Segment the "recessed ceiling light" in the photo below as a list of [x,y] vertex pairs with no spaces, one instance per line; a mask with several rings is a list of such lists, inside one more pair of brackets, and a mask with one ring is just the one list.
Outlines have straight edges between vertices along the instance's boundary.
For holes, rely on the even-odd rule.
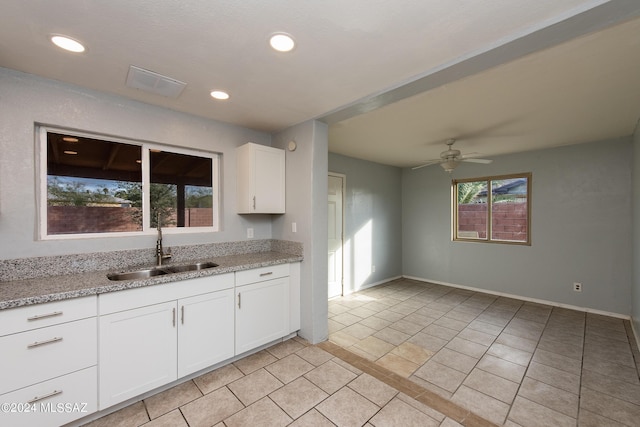
[[76,152],[78,151],[67,150],[63,151],[64,154],[71,155],[75,155],[79,154]]
[[269,43],[273,49],[282,52],[288,52],[294,49],[295,45],[295,42],[291,36],[285,33],[276,33],[270,37]]
[[223,91],[215,90],[210,93],[210,95],[214,98],[220,100],[226,100],[230,98],[229,94]]
[[78,138],[74,137],[65,136],[67,137],[63,137],[63,141],[70,143],[75,143],[79,142]]
[[58,35],[51,36],[51,41],[56,45],[61,48],[71,52],[80,53],[85,51],[85,47],[79,42],[66,36]]

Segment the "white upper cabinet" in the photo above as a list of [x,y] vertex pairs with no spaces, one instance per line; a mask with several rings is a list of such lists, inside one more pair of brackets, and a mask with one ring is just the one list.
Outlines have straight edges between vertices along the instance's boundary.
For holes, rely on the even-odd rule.
[[260,213],[265,214],[280,214],[285,213],[285,154],[284,150],[253,143],[248,143],[237,148],[237,213],[242,214]]

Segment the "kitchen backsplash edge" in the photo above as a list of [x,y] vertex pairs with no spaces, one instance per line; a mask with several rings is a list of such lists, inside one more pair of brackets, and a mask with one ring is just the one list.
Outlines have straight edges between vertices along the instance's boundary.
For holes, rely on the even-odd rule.
[[[0,282],[51,276],[84,273],[102,270],[117,269],[125,269],[136,266],[145,265],[152,265],[155,261],[155,248],[147,248],[119,251],[90,253],[0,260]],[[303,244],[299,242],[271,239],[215,243],[196,245],[172,246],[170,249],[173,263],[226,256],[271,251],[300,256],[303,256]]]

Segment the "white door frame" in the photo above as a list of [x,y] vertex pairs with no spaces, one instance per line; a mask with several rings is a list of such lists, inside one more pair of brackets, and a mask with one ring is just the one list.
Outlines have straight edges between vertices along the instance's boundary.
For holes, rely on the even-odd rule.
[[344,235],[345,235],[344,231],[345,221],[344,222],[345,214],[345,202],[346,180],[346,175],[341,173],[332,172],[328,172],[328,177],[333,177],[340,178],[342,181],[341,195],[342,199],[341,203],[342,207],[340,214],[341,228],[340,244],[341,248],[341,258],[340,266],[341,264],[340,273],[340,294],[331,296],[332,297],[344,295]]

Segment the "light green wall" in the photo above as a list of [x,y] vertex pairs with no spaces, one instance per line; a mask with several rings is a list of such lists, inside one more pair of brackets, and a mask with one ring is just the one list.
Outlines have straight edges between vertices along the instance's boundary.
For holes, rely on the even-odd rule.
[[[437,166],[415,170],[403,169],[402,199],[403,203],[403,274],[407,276],[481,289],[626,315],[631,313],[631,290],[632,274],[631,195],[632,145],[630,137],[616,140],[590,143],[496,157],[491,165],[463,164],[450,176]],[[460,242],[451,242],[451,179],[507,174],[532,171],[532,246]],[[583,293],[577,293],[572,290],[573,282],[583,282]]]
[[[344,236],[346,253],[344,253],[345,267],[344,289],[346,293],[402,275],[402,212],[401,183],[402,172],[399,168],[329,153],[329,171],[346,174],[346,188],[344,196],[345,223]],[[370,225],[372,243],[369,254],[359,253],[364,249],[356,243],[357,233],[365,227],[363,233],[369,230]],[[358,265],[363,259],[375,266],[375,272],[371,271],[371,265]],[[367,274],[360,274],[363,270]]]

